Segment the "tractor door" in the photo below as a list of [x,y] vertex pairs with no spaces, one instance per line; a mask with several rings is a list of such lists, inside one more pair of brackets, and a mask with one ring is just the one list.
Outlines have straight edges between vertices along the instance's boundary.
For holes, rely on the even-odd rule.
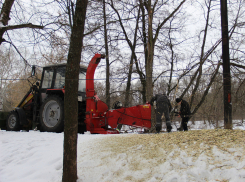
[[47,96],[46,91],[47,93],[47,89],[52,89],[54,85],[54,74],[55,70],[54,68],[56,67],[44,67],[43,70],[41,82],[40,89],[40,103],[42,103]]

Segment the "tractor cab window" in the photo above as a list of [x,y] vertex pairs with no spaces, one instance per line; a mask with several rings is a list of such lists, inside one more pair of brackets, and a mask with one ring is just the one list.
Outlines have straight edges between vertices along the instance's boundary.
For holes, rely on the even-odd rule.
[[86,76],[84,72],[82,71],[80,71],[79,76],[79,82],[78,91],[81,92],[86,92]]
[[53,70],[45,70],[44,73],[42,85],[42,88],[51,88],[53,76]]
[[66,68],[64,67],[59,67],[61,68],[57,68],[56,73],[56,77],[55,81],[54,88],[55,89],[63,88],[65,85],[65,76]]

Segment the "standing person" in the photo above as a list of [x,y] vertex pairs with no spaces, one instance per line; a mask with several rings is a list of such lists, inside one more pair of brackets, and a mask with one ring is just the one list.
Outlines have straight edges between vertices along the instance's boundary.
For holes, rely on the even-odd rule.
[[161,118],[164,112],[165,119],[166,121],[167,131],[170,132],[171,132],[172,127],[171,124],[169,113],[171,111],[172,107],[168,98],[165,93],[163,94],[157,94],[151,98],[150,104],[153,105],[154,101],[156,101],[156,129],[157,133],[159,133],[161,129],[162,125],[162,120]]
[[182,119],[181,125],[180,128],[176,129],[178,130],[181,131],[185,130],[183,131],[188,131],[187,123],[188,123],[191,112],[190,113],[190,108],[188,102],[182,99],[178,98],[177,97],[176,101],[178,105],[181,105],[180,111],[178,117],[181,117]]

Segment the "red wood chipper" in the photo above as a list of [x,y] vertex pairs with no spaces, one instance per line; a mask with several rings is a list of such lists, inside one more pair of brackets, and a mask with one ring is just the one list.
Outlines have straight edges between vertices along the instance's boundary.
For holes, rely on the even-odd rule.
[[[65,76],[66,64],[44,66],[40,83],[33,84],[28,92],[14,110],[10,112],[6,122],[6,129],[12,131],[17,131],[23,129],[28,130],[37,127],[40,131],[57,132],[62,132],[64,128],[64,114]],[[90,62],[88,67],[80,66],[78,96],[78,132],[83,133],[86,131],[96,134],[115,134],[119,133],[116,129],[117,125],[120,124],[149,129],[151,126],[151,105],[147,103],[143,105],[138,105],[131,107],[117,107],[117,109],[109,110],[107,105],[97,97],[94,87],[94,73],[101,59],[106,56],[99,54],[95,54],[95,55]]]

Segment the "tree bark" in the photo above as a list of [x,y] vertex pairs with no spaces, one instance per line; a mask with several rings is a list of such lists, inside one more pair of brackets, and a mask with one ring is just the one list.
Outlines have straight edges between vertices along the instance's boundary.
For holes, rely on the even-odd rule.
[[138,14],[137,17],[135,30],[134,35],[133,45],[132,46],[131,41],[128,40],[128,42],[130,46],[132,52],[131,54],[131,58],[129,68],[127,84],[126,88],[125,99],[125,107],[128,107],[129,105],[129,97],[131,85],[131,80],[133,69],[133,61],[134,59],[136,63],[137,61],[137,57],[135,51],[136,47],[137,35],[138,26],[140,14],[140,10],[138,10]]
[[110,71],[109,54],[108,42],[107,29],[107,23],[106,12],[106,8],[105,4],[106,6],[105,0],[103,0],[103,11],[104,27],[104,37],[105,43],[106,59],[106,103],[109,109],[110,107],[110,79],[109,81],[110,75]]
[[72,30],[70,44],[66,69],[66,73],[65,90],[66,88],[64,103],[65,112],[64,114],[65,118],[64,125],[64,142],[63,165],[63,173],[62,182],[76,182],[77,178],[77,142],[78,120],[78,99],[77,101],[78,93],[78,85],[79,73],[81,54],[83,43],[84,23],[85,25],[86,12],[88,0],[77,0],[74,20]]
[[42,29],[45,27],[38,25],[34,25],[30,23],[23,24],[17,25],[8,26],[8,22],[10,19],[10,14],[12,6],[14,2],[14,0],[5,0],[2,7],[0,15],[0,23],[3,23],[1,24],[5,26],[3,28],[1,25],[0,30],[0,46],[2,42],[5,42],[5,39],[3,37],[4,34],[7,30],[11,30],[23,28],[33,28]]
[[223,68],[223,82],[224,102],[224,128],[227,129],[232,129],[232,111],[231,92],[231,85],[230,66],[230,62],[229,45],[229,41],[228,22],[227,3],[227,0],[220,0],[221,15],[221,19],[222,39],[222,48]]
[[[145,66],[146,74],[146,100],[149,101],[150,101],[153,94],[153,83],[152,79],[153,67],[154,47],[153,30],[152,24],[153,18],[153,9],[151,6],[151,1],[148,1],[148,3],[146,7],[148,12],[148,37],[147,48],[148,52],[147,57],[147,61]],[[155,130],[155,123],[156,125],[154,107],[152,107],[152,123],[151,121],[152,125],[151,131],[154,132]]]
[[10,17],[9,17],[12,6],[14,2],[14,0],[5,0],[1,10],[1,23],[5,26],[9,25],[8,24],[9,19],[10,21]]
[[[140,2],[140,7],[142,14],[142,32],[143,36],[142,40],[144,45],[144,49],[145,65],[147,62],[148,53],[147,46],[147,39],[146,26],[146,22],[145,15],[146,17],[145,11],[144,4],[142,0],[138,1]],[[138,75],[139,73],[141,83],[142,85],[142,94],[143,102],[144,104],[147,100],[146,99],[146,81],[145,77],[146,77],[145,75],[139,67],[138,61],[135,62],[136,66],[136,68]]]
[[[8,21],[10,20],[10,17],[9,17],[12,6],[14,2],[14,0],[5,0],[1,10],[1,14],[0,15],[1,19],[0,20],[3,25],[6,26],[8,25]],[[4,27],[1,27],[0,30],[0,46],[1,44],[1,43],[5,41],[3,37],[3,33],[4,34],[6,30],[5,31]]]

